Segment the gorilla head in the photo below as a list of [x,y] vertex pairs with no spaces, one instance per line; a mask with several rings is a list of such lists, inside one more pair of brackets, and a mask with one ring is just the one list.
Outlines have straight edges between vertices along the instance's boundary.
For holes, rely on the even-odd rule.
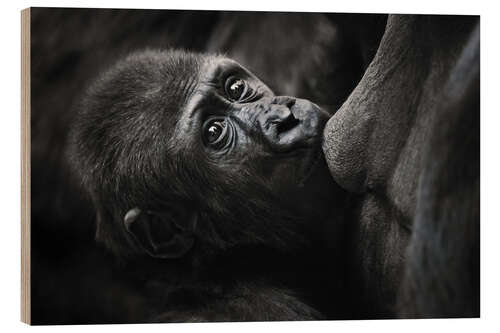
[[97,237],[117,253],[124,256],[147,255],[157,258],[181,258],[193,253],[207,253],[235,246],[262,246],[282,250],[288,250],[307,245],[320,231],[319,223],[330,213],[336,188],[328,172],[321,150],[322,131],[329,116],[309,101],[291,97],[277,96],[255,76],[236,62],[221,56],[196,54],[179,51],[147,51],[130,55],[101,76],[86,93],[73,129],[73,162],[96,207],[98,220]]

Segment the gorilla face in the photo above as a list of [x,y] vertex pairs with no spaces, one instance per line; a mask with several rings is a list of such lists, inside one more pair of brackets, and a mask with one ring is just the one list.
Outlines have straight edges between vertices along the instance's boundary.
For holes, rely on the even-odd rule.
[[[275,96],[269,88],[250,72],[234,61],[224,58],[204,57],[201,69],[202,75],[198,78],[192,78],[195,83],[175,128],[172,144],[183,142],[188,146],[179,146],[179,155],[188,147],[201,147],[199,153],[209,169],[218,175],[205,180],[215,189],[223,177],[236,178],[248,175],[259,181],[252,186],[261,187],[272,192],[275,198],[290,207],[314,208],[314,202],[320,198],[310,198],[311,193],[317,193],[318,185],[311,175],[321,170],[321,143],[322,131],[329,116],[320,110],[316,105],[306,100],[291,97]],[[212,182],[217,178],[217,183]]]
[[335,186],[328,172],[321,149],[322,132],[329,116],[310,101],[291,97],[277,96],[255,76],[236,62],[220,56],[210,56],[177,51],[159,52],[148,51],[127,57],[95,82],[85,97],[74,131],[74,158],[98,211],[98,237],[120,253],[126,248],[161,258],[182,256],[198,242],[217,248],[246,244],[258,244],[288,249],[303,243],[318,226],[317,222],[328,215]]

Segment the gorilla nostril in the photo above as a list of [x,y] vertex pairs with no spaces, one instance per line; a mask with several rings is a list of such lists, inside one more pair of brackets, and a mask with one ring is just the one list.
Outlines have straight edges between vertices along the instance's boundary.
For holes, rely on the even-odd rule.
[[289,108],[291,108],[295,105],[296,101],[295,98],[293,98],[291,99],[284,104]]
[[276,130],[278,135],[282,133],[284,133],[292,129],[298,125],[299,124],[299,120],[298,119],[294,117],[292,113],[290,113],[290,116],[278,123],[277,126]]

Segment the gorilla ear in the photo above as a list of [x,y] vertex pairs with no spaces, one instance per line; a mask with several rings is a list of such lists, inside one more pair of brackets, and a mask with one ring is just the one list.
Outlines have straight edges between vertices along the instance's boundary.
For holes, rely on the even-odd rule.
[[193,229],[196,217],[195,212],[184,221],[177,221],[179,217],[168,214],[142,211],[138,208],[133,208],[127,212],[124,218],[125,228],[139,246],[151,256],[155,258],[178,258],[184,255],[192,248],[194,241]]

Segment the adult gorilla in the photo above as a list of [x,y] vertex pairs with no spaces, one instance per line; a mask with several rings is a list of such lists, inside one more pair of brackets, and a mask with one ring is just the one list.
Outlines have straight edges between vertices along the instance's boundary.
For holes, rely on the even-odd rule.
[[351,247],[348,251],[353,300],[360,311],[358,317],[459,317],[479,315],[479,24],[478,17],[393,15],[389,17],[386,29],[376,56],[356,88],[342,107],[329,121],[325,130],[324,150],[332,174],[337,182],[356,196],[357,208],[353,213],[349,234]]
[[[306,291],[327,272],[322,263],[316,265],[314,248],[321,243],[323,222],[339,223],[338,211],[341,207],[340,191],[331,178],[321,150],[322,133],[329,115],[307,100],[275,95],[266,85],[239,64],[227,58],[175,51],[147,51],[130,55],[102,75],[84,97],[73,131],[73,161],[85,187],[89,192],[97,212],[97,238],[138,272],[151,273],[151,278],[161,281],[160,297],[165,299],[164,312],[157,320],[172,321],[320,319],[321,315],[308,304],[318,301]],[[332,290],[326,285],[320,285],[322,291]],[[304,298],[293,295],[302,293]]]

